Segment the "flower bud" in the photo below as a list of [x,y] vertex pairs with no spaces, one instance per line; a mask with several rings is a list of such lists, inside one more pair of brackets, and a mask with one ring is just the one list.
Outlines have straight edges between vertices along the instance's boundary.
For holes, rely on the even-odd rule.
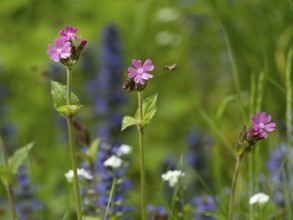
[[246,135],[246,139],[249,143],[253,145],[254,144],[259,140],[263,139],[265,138],[262,132],[260,131],[255,131],[254,128],[250,128],[247,132]]
[[80,54],[87,43],[87,41],[86,40],[82,40],[78,47],[77,48],[77,54],[80,55]]
[[127,79],[123,82],[122,87],[124,89],[128,91],[129,92],[136,91],[140,91],[144,90],[147,84],[147,83],[146,81],[144,85],[142,85],[139,83],[135,83],[134,79],[133,78],[131,79]]

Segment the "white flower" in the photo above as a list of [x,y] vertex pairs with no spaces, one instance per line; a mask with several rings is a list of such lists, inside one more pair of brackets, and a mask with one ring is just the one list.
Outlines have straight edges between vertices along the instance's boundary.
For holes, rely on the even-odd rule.
[[120,157],[131,153],[132,149],[132,147],[128,145],[123,144],[123,145],[120,146],[117,151],[116,155]]
[[104,161],[103,165],[107,167],[117,168],[121,166],[122,164],[122,159],[118,158],[120,157],[115,156],[111,156],[111,157]]
[[159,10],[156,15],[157,20],[161,21],[162,22],[169,22],[174,21],[179,19],[181,15],[179,11],[177,9],[173,8],[163,8]]
[[[85,179],[92,180],[93,178],[93,176],[89,174],[86,170],[82,168],[83,169],[77,169],[77,173],[78,177],[84,178]],[[64,174],[66,179],[67,179],[67,180],[70,184],[73,180],[74,175],[73,170],[69,170],[68,172]]]
[[252,205],[256,203],[261,204],[263,204],[269,201],[269,196],[264,193],[260,192],[261,193],[257,193],[252,196],[249,201],[249,204]]
[[163,175],[161,176],[164,181],[168,181],[169,182],[169,186],[172,187],[178,182],[179,177],[181,177],[185,176],[185,173],[179,170],[176,170],[172,171],[171,170],[167,171],[165,174],[161,174]]

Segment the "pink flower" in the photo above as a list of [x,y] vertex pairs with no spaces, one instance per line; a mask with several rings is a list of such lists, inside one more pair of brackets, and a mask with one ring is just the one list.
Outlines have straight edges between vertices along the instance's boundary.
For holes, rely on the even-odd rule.
[[56,38],[54,42],[56,47],[56,49],[53,45],[49,44],[48,43],[48,48],[47,53],[54,62],[59,62],[60,58],[61,58],[65,59],[69,57],[71,53],[71,44],[70,42],[65,40],[65,39],[60,38]]
[[135,83],[143,85],[145,84],[145,81],[153,77],[154,76],[146,72],[151,71],[154,69],[154,65],[153,65],[151,60],[149,59],[146,60],[142,66],[142,61],[133,59],[132,62],[135,68],[131,67],[128,67],[128,73],[129,71],[128,78],[134,78]]
[[269,123],[271,120],[271,116],[269,115],[265,115],[268,113],[264,112],[260,113],[258,112],[255,116],[253,115],[251,119],[252,121],[253,130],[254,130],[256,134],[260,135],[260,137],[265,138],[268,136],[266,132],[271,132],[275,130],[275,128],[276,124],[272,122],[270,123]]
[[78,30],[79,29],[75,28],[69,27],[67,24],[65,32],[64,30],[59,31],[61,32],[59,33],[63,40],[64,38],[66,41],[73,40],[77,40],[77,42],[80,38],[80,36],[76,37],[78,36],[75,36],[75,35]]

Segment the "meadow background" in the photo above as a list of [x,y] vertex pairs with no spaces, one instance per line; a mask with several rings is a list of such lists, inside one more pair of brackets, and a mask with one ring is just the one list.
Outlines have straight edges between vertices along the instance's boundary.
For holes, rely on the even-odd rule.
[[[97,111],[97,98],[110,97],[112,87],[93,82],[103,74],[105,59],[103,54],[105,30],[111,25],[115,25],[119,35],[122,59],[121,64],[121,75],[115,76],[112,82],[115,92],[123,80],[123,70],[130,66],[132,59],[151,59],[155,65],[154,78],[150,80],[145,91],[145,96],[158,93],[158,111],[152,123],[146,130],[145,154],[146,158],[148,189],[147,204],[162,205],[161,178],[163,162],[170,158],[179,161],[190,149],[190,141],[197,142],[196,147],[193,151],[198,161],[195,170],[209,187],[213,195],[218,197],[224,207],[228,207],[227,196],[224,191],[230,187],[235,161],[233,149],[239,133],[244,125],[250,126],[250,117],[258,111],[265,111],[272,115],[273,121],[277,123],[277,132],[270,134],[269,138],[258,144],[256,181],[256,186],[272,196],[273,188],[267,166],[270,153],[275,150],[280,143],[289,141],[286,137],[286,120],[290,119],[288,113],[291,103],[287,101],[290,78],[286,77],[287,57],[292,44],[293,26],[292,27],[293,9],[291,0],[280,1],[266,0],[168,0],[132,0],[122,1],[90,0],[80,1],[74,0],[56,1],[16,0],[12,1],[2,0],[0,4],[0,110],[1,114],[0,127],[8,154],[30,142],[36,143],[25,166],[29,172],[35,195],[42,205],[40,212],[43,219],[61,219],[67,211],[74,206],[71,187],[63,176],[70,168],[65,123],[54,109],[51,95],[49,78],[65,83],[66,78],[65,71],[61,64],[52,62],[46,53],[48,43],[52,44],[59,31],[67,25],[79,28],[79,35],[88,42],[78,63],[73,70],[73,90],[79,97],[84,106],[75,119],[87,129],[93,139],[102,134],[101,126],[109,126],[110,116]],[[120,125],[116,123],[115,136],[108,142],[123,143],[133,146],[133,156],[127,174],[135,186],[129,194],[128,203],[139,209],[139,170],[137,130],[133,127],[119,133]],[[242,164],[239,183],[237,189],[235,214],[243,217],[248,209],[247,178],[248,156]],[[137,107],[136,93],[129,93],[121,89],[120,93],[125,99],[121,105],[115,105],[114,112],[123,115],[133,115]],[[5,189],[0,185],[0,218],[4,220],[7,206]],[[195,186],[189,185],[195,194],[209,194],[200,183]],[[177,70],[170,72],[162,71],[161,66],[177,63]],[[260,173],[266,183],[264,189],[259,185]],[[191,172],[188,178],[198,179],[197,175]],[[81,142],[77,142],[77,149],[81,150],[83,146]],[[278,210],[272,201],[272,210]],[[97,92],[89,92],[89,83],[92,90]],[[111,57],[107,62],[112,63]]]

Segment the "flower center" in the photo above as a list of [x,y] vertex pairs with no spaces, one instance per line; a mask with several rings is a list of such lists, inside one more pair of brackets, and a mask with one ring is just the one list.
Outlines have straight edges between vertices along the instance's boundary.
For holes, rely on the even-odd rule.
[[68,36],[71,37],[74,35],[71,33],[67,33]]
[[62,53],[62,49],[58,48],[57,51],[58,54],[61,54]]
[[259,126],[260,128],[264,128],[264,123],[260,123]]
[[143,68],[141,68],[137,70],[139,74],[142,74],[143,72]]

